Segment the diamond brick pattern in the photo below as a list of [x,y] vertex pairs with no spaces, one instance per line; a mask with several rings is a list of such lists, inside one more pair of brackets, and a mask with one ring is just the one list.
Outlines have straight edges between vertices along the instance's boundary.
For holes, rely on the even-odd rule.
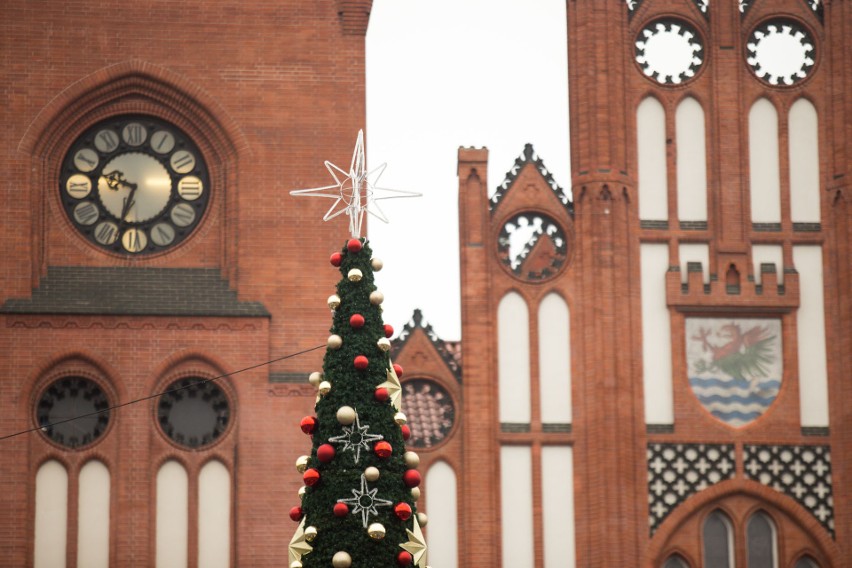
[[653,534],[667,516],[690,496],[712,485],[733,477],[735,472],[734,450],[732,445],[691,444],[649,444],[647,448],[649,512],[650,533]]
[[744,467],[746,477],[792,497],[816,517],[825,528],[834,536],[834,526],[832,484],[830,446],[745,445],[744,450]]

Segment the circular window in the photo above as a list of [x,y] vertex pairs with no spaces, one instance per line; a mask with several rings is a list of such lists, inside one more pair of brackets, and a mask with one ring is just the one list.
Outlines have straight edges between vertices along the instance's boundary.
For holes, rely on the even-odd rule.
[[767,84],[775,86],[790,86],[806,78],[814,67],[816,54],[813,40],[807,29],[794,20],[781,18],[765,21],[752,31],[746,44],[746,61],[757,77]]
[[91,380],[81,377],[65,377],[52,383],[42,394],[36,406],[36,420],[42,431],[49,439],[67,448],[76,449],[93,443],[104,433],[109,423],[110,414],[108,398],[98,384]]
[[189,377],[171,383],[160,400],[157,411],[158,421],[164,433],[174,442],[191,449],[197,449],[213,443],[225,432],[230,421],[230,407],[228,399],[223,390],[212,381],[197,377]]
[[411,379],[403,383],[403,407],[407,416],[411,430],[411,436],[407,443],[413,447],[428,448],[438,444],[444,440],[452,429],[455,417],[455,408],[451,397],[443,387],[434,381],[426,379]]
[[498,254],[501,261],[516,277],[531,281],[539,281],[553,277],[568,260],[568,243],[565,232],[559,224],[549,216],[538,212],[523,212],[515,215],[505,222],[498,236]]
[[704,56],[703,41],[695,28],[684,21],[672,19],[659,19],[651,22],[641,29],[635,41],[635,59],[645,75],[664,85],[677,85],[693,77],[703,64]]

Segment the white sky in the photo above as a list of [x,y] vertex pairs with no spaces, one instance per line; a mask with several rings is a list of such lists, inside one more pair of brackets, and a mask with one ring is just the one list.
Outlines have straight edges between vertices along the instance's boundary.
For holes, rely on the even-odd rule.
[[384,320],[399,331],[417,307],[442,339],[460,339],[457,152],[460,145],[489,148],[488,189],[492,194],[529,141],[562,188],[570,189],[568,123],[566,15],[564,0],[374,0],[367,38],[367,136],[368,168],[388,162],[378,186],[422,192],[423,198],[382,201],[381,207],[391,221],[388,225],[370,218],[369,235],[374,252],[386,265],[375,279],[385,295]]

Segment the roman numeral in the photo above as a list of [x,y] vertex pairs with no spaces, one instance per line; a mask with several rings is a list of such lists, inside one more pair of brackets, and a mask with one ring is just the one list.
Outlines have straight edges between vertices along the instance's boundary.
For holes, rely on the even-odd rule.
[[127,142],[132,145],[138,145],[142,143],[144,134],[143,127],[139,124],[133,124],[129,125],[125,127],[124,135]]
[[88,202],[78,205],[74,210],[74,218],[81,224],[88,225],[93,223],[98,218],[99,214],[97,207],[92,202]]
[[95,233],[95,237],[97,241],[103,244],[110,244],[114,242],[117,231],[117,227],[110,223],[104,223],[99,225]]
[[101,142],[100,148],[104,151],[111,151],[118,146],[118,138],[112,131],[108,130],[104,130],[97,135]]

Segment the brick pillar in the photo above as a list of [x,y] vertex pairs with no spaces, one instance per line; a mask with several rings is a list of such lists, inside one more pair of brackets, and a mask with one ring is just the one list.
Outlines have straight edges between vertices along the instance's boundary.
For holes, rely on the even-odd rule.
[[572,150],[572,182],[575,208],[576,254],[573,266],[578,279],[574,328],[581,331],[572,335],[576,369],[574,390],[575,478],[577,567],[638,566],[648,527],[638,524],[647,517],[641,508],[644,499],[643,450],[641,371],[634,362],[640,336],[638,272],[638,245],[629,241],[631,223],[639,227],[634,184],[628,177],[628,145],[633,138],[628,123],[624,74],[635,71],[626,67],[622,39],[628,33],[624,3],[617,0],[578,0],[568,5],[569,71]]
[[477,564],[485,566],[498,566],[500,557],[498,544],[500,528],[499,510],[499,470],[494,467],[499,461],[499,449],[496,441],[497,413],[495,392],[496,372],[496,341],[488,262],[490,247],[485,246],[488,233],[487,167],[488,149],[460,148],[458,154],[462,332],[465,352],[463,394],[466,421],[463,431],[463,474],[468,480],[459,496],[459,505],[464,512],[460,529],[464,543],[463,558],[476,558]]

